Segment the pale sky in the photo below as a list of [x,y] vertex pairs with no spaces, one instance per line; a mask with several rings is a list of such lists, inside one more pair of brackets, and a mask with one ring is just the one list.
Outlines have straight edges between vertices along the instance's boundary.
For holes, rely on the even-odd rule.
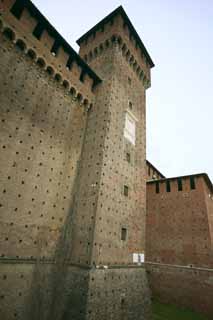
[[98,0],[82,1],[63,0],[59,1],[45,0],[32,0],[39,9],[77,52],[78,47],[75,41],[89,29],[120,5],[122,5],[146,47],[156,66],[152,70],[152,86],[147,92],[147,157],[166,177],[196,173],[207,172],[213,182],[213,152],[212,139],[213,103],[213,0],[148,0],[144,1],[134,0],[114,0],[102,1]]

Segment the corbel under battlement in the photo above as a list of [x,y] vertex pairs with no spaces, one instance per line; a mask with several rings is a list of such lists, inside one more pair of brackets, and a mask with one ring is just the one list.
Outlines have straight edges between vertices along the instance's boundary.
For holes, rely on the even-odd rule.
[[82,104],[89,105],[94,99],[94,95],[93,90],[95,86],[99,84],[101,80],[98,76],[74,50],[32,3],[30,0],[7,0],[1,5],[0,12],[0,29],[4,35],[8,38],[27,55],[50,75],[55,78],[56,81],[62,85],[72,94],[74,98],[79,100]]

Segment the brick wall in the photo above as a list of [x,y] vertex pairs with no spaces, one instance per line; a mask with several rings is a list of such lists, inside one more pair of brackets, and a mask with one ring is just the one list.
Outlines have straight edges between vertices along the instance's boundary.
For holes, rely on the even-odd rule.
[[147,210],[146,257],[148,274],[153,297],[157,298],[164,303],[173,303],[179,306],[190,308],[202,313],[206,314],[211,318],[213,314],[212,302],[213,294],[212,270],[213,262],[212,231],[212,217],[213,213],[212,196],[212,185],[206,174],[153,181],[147,183]]
[[[209,227],[209,219],[210,211],[207,210],[206,201],[206,194],[207,190],[205,187],[206,183],[202,175],[193,177],[195,184],[195,190],[190,187],[190,177],[162,180],[155,182],[151,182],[147,184],[147,232],[146,245],[147,261],[158,262],[181,265],[195,265],[201,267],[212,267],[212,236]],[[181,185],[182,190],[178,190],[178,184]]]

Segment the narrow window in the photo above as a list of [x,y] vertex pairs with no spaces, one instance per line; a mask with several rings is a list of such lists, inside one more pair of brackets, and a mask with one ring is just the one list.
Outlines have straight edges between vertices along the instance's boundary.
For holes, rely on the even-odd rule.
[[133,102],[129,101],[129,109],[132,110],[132,103]]
[[126,156],[127,163],[128,161],[130,164],[131,158],[130,152],[129,154],[127,151]]
[[24,9],[23,1],[21,0],[17,0],[14,4],[11,9],[11,13],[18,19],[20,19]]
[[123,298],[121,298],[121,308],[124,308],[125,303],[125,299]]
[[122,228],[121,231],[121,240],[124,241],[127,239],[127,229],[126,228]]
[[39,41],[44,30],[44,28],[41,23],[38,23],[35,28],[33,32],[33,34]]
[[124,195],[127,196],[128,196],[129,193],[129,189],[127,185],[124,185]]
[[132,81],[130,77],[128,77],[128,84],[131,85]]
[[170,183],[171,182],[167,180],[166,183],[166,191],[169,192],[171,191]]
[[195,181],[194,176],[191,176],[190,179],[190,187],[192,190],[197,188],[195,186]]
[[178,183],[178,191],[182,191],[182,179],[180,178],[179,177],[177,181]]
[[160,189],[159,191],[159,182],[156,182],[156,193],[159,193]]
[[148,174],[150,177],[150,166],[148,166]]

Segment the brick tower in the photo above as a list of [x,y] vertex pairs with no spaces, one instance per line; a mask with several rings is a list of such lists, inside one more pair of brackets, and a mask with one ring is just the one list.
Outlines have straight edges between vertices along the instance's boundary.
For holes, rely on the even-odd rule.
[[122,7],[118,8],[79,39],[80,51],[78,55],[29,0],[7,0],[1,4],[0,31],[0,102],[1,132],[0,137],[1,151],[0,166],[1,172],[0,231],[0,273],[0,318],[7,320],[13,319],[32,320],[121,320],[150,319],[150,299],[145,270],[143,264],[145,244],[146,188],[146,136],[145,93],[150,84],[150,69],[154,64]]
[[[90,318],[93,319],[111,319],[149,319],[149,296],[144,268],[132,263],[143,257],[145,234],[146,197],[146,124],[145,93],[150,84],[150,68],[153,67],[153,63],[141,41],[122,7],[119,7],[80,38],[77,42],[80,46],[80,55],[100,77],[103,81],[95,90],[96,98],[93,109],[89,112],[79,180],[79,197],[80,209],[75,212],[78,219],[74,243],[81,243],[73,257],[77,261],[80,251],[83,257],[79,263],[87,263],[91,266],[88,296],[88,312],[97,313]],[[104,304],[100,303],[100,297],[104,297]],[[87,229],[82,230],[82,225],[86,225]]]

